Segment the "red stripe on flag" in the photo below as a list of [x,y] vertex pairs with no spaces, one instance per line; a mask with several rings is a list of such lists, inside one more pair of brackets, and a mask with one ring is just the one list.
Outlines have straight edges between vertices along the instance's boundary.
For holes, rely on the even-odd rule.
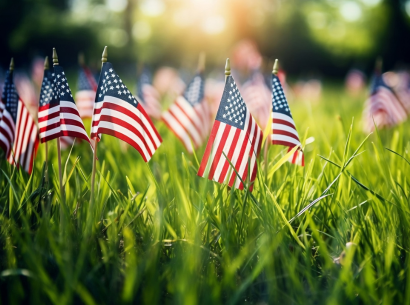
[[206,168],[209,157],[214,143],[215,138],[219,129],[220,123],[219,121],[215,120],[215,122],[212,129],[211,134],[208,141],[199,169],[197,175],[202,177]]
[[[98,133],[110,135],[120,139],[121,140],[129,144],[137,150],[140,154],[144,160],[146,163],[147,161],[147,160],[144,153],[138,144],[134,141],[125,135],[121,133],[115,131],[111,129],[100,127]],[[147,151],[150,153],[148,149]]]
[[[285,120],[273,118],[272,121],[275,124],[280,124],[285,125],[292,128],[296,130],[296,127],[290,122]],[[273,130],[276,130],[274,127]]]
[[208,177],[210,178],[208,179],[212,179],[214,178],[214,174],[217,167],[222,154],[222,152],[224,147],[231,128],[231,125],[225,124],[225,128],[222,135],[221,140],[218,144],[218,147],[214,157],[212,161],[212,163]]
[[[105,103],[104,105],[104,109],[110,109],[118,111],[134,120],[135,121],[144,129],[144,133],[148,136],[153,145],[155,150],[159,147],[157,145],[155,142],[152,137],[151,133],[150,133],[145,125],[137,115],[126,108],[123,107],[119,105],[116,105],[112,103]],[[123,123],[116,123],[118,124],[130,130],[130,131],[134,130],[137,132],[132,132],[140,135],[138,135],[147,147],[145,139],[134,126],[131,125],[120,119],[115,118],[112,116],[102,115],[100,119],[101,122],[101,120],[105,120],[110,122],[114,122],[114,121],[109,120],[105,119],[110,117],[115,119],[115,122],[122,122]],[[97,133],[101,133],[98,130]],[[128,126],[130,127],[125,127]]]
[[[229,162],[224,155],[225,162],[218,181],[219,183],[223,183],[224,180],[230,166]],[[231,146],[227,155],[227,157],[231,162],[235,149],[236,145],[231,145]],[[234,137],[231,143],[237,143],[238,140],[240,135],[241,131],[240,129],[236,129],[234,136]]]

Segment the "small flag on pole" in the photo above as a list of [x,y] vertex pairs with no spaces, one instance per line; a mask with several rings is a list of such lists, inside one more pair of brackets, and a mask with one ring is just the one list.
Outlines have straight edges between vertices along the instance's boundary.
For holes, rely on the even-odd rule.
[[152,79],[151,74],[148,68],[144,67],[141,74],[138,82],[137,83],[137,96],[139,100],[143,106],[147,114],[151,117],[155,119],[160,119],[161,115],[161,105],[159,101],[160,99],[160,95],[158,91],[152,86]]
[[17,166],[18,167],[21,165],[24,170],[31,175],[33,163],[37,150],[39,142],[38,133],[38,129],[34,120],[24,103],[19,98],[18,104],[18,108],[16,126],[15,138],[12,151],[7,158],[9,163]]
[[243,181],[246,181],[249,173],[250,179],[249,191],[253,189],[253,183],[256,177],[257,171],[257,164],[256,160],[260,151],[263,134],[247,108],[243,99],[232,76],[229,75],[226,80],[224,91],[212,130],[206,148],[198,173],[198,175],[220,183],[225,183],[232,187],[238,188],[242,190],[244,186],[240,179],[237,179],[237,175],[230,165],[229,161],[231,162]]
[[394,126],[402,122],[408,117],[405,109],[389,86],[384,81],[379,69],[378,67],[373,78],[371,88],[371,94],[365,103],[364,116],[365,131],[370,132],[374,130],[374,123],[379,128]]
[[[279,145],[288,146],[290,151],[293,147],[301,145],[294,121],[280,81],[277,75],[273,72],[272,77],[272,145]],[[304,166],[304,156],[300,147],[288,161],[291,163]],[[277,62],[275,62],[274,72],[277,64]]]
[[166,112],[162,114],[162,119],[168,127],[184,145],[188,152],[192,153],[192,148],[191,139],[195,149],[201,146],[207,135],[209,123],[207,104],[204,98],[204,81],[202,73],[198,73],[190,83],[182,96],[178,96],[176,100]]
[[65,73],[62,67],[58,65],[54,66],[54,70],[53,74],[55,86],[58,91],[58,96],[60,103],[60,120],[61,136],[69,137],[73,137],[85,140],[91,144],[90,140],[85,130],[84,125],[81,119],[72,95],[71,91],[69,87]]
[[0,146],[5,151],[8,162],[18,167],[21,165],[25,171],[31,174],[33,162],[38,146],[38,130],[34,120],[25,105],[19,97],[14,84],[12,69],[14,65],[13,62],[7,74],[3,96],[6,107],[5,106],[3,119],[0,124]]
[[81,65],[79,75],[77,86],[77,93],[75,94],[75,98],[79,113],[81,118],[92,118],[94,104],[97,87],[97,83],[92,73],[89,68],[84,65]]
[[107,134],[118,138],[126,142],[138,150],[145,162],[149,161],[156,150],[160,145],[162,140],[149,117],[142,106],[123,83],[114,70],[111,63],[104,62],[100,76],[94,110],[91,135],[92,139],[98,138],[100,134]]
[[45,69],[43,79],[40,95],[38,114],[38,125],[40,129],[40,135],[41,143],[44,143],[59,137],[61,136],[60,115],[60,104],[58,98],[58,93],[55,87],[54,81],[52,73],[49,69]]
[[[4,89],[2,99],[5,106],[3,113],[2,119],[0,123],[0,146],[4,151],[7,158],[11,154],[11,150],[15,139],[16,123],[18,111],[18,107],[19,97],[16,90],[13,80],[13,73],[11,68],[9,71],[7,71]],[[14,65],[12,62],[11,66]]]

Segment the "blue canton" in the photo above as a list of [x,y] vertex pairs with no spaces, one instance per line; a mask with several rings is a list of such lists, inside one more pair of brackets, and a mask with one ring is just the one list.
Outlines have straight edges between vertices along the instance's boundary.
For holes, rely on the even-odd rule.
[[203,77],[201,73],[198,73],[192,80],[185,91],[184,96],[185,98],[190,104],[193,107],[198,104],[201,103],[204,97],[204,82]]
[[[90,83],[86,74],[83,68],[80,69],[79,77],[77,83],[77,89],[78,91],[85,90],[93,90],[91,83]],[[94,77],[93,75],[92,77]]]
[[279,79],[276,75],[272,74],[272,106],[273,112],[280,113],[288,116],[292,118],[291,112],[282,87]]
[[243,130],[244,129],[247,110],[245,103],[242,97],[232,76],[228,76],[226,81],[224,90],[223,95],[221,100],[216,118],[219,121],[230,125]]
[[48,104],[57,104],[59,103],[57,94],[57,90],[55,90],[55,88],[53,80],[53,73],[50,72],[50,70],[44,70],[44,74],[40,95],[39,106],[44,106]]
[[136,107],[138,103],[135,97],[131,93],[116,73],[113,68],[111,63],[107,62],[103,64],[103,65],[99,81],[97,93],[96,98],[96,102],[100,102],[104,100],[104,96],[108,95],[122,100]]
[[387,88],[388,90],[392,91],[392,90],[384,81],[382,75],[378,74],[375,74],[372,80],[371,91],[371,95],[375,94],[378,89],[378,88],[383,87]]
[[18,96],[13,80],[13,73],[9,71],[7,71],[6,78],[4,86],[4,90],[2,96],[2,100],[5,105],[5,109],[9,112],[13,119],[14,123],[16,122],[19,96]]
[[54,81],[56,88],[57,88],[60,100],[68,101],[74,103],[74,100],[66,78],[65,73],[62,67],[57,65],[58,66],[54,66]]

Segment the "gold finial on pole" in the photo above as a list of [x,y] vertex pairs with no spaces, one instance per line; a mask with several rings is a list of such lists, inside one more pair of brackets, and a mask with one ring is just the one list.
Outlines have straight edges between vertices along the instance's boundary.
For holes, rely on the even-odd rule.
[[81,51],[78,55],[78,62],[80,66],[81,66],[85,65],[85,59],[83,51],[82,53]]
[[49,68],[49,63],[48,56],[45,57],[44,66],[44,70],[48,70]]
[[101,58],[102,63],[104,63],[108,61],[108,59],[107,46],[105,46],[102,54],[102,60]]
[[225,72],[225,79],[226,81],[227,77],[231,75],[230,59],[228,58],[226,59]]
[[198,67],[197,69],[199,73],[204,71],[205,67],[205,62],[206,56],[205,52],[201,52],[199,56]]
[[53,66],[59,65],[57,53],[55,48],[53,48],[52,61],[53,59]]
[[9,69],[10,72],[14,70],[14,58],[11,58]]
[[275,59],[275,61],[273,67],[272,74],[277,75],[278,73],[278,59]]

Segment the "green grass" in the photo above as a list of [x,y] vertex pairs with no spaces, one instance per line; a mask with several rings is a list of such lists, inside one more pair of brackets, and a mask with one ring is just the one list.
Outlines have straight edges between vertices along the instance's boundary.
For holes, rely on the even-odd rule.
[[[320,104],[311,106],[300,101],[291,106],[301,138],[314,137],[314,142],[305,147],[306,166],[302,168],[286,162],[273,173],[274,167],[287,152],[283,147],[270,147],[268,173],[261,158],[254,192],[233,190],[196,176],[198,163],[160,122],[156,124],[165,141],[147,165],[134,149],[123,150],[117,139],[105,135],[99,145],[95,206],[89,207],[92,150],[84,143],[76,145],[71,154],[64,150],[63,157],[66,204],[61,206],[55,143],[50,143],[49,184],[43,179],[44,145],[40,146],[32,177],[15,169],[2,160],[0,166],[0,303],[5,304],[31,303],[36,304],[104,303],[177,304],[410,304],[409,252],[410,248],[410,123],[369,135],[362,133],[361,114],[364,97],[349,99],[339,87],[328,85]],[[196,154],[200,162],[203,152],[203,147]],[[346,250],[347,242],[355,243]],[[309,204],[310,209],[300,213]]]

